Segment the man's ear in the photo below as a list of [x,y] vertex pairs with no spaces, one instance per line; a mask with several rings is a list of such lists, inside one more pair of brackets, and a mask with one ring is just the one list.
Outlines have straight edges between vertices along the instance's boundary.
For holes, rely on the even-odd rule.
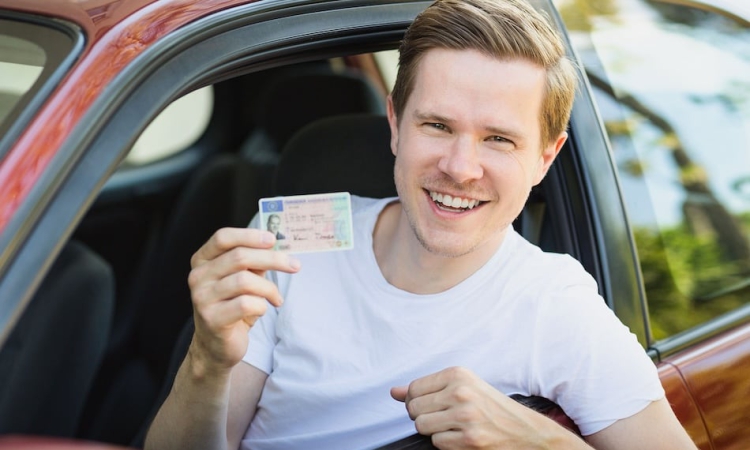
[[563,131],[554,142],[547,145],[540,156],[538,163],[533,185],[539,184],[546,175],[548,171],[568,137],[567,132]]
[[387,117],[389,125],[391,132],[391,141],[390,139],[391,150],[394,155],[397,155],[398,139],[398,120],[394,109],[393,102],[391,95],[388,95],[387,100]]

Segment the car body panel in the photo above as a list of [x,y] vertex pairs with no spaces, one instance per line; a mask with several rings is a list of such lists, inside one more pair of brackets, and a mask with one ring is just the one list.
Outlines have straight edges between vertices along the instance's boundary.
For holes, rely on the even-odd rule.
[[670,363],[660,363],[658,366],[659,376],[665,390],[666,396],[675,414],[694,442],[701,450],[710,450],[714,448],[708,435],[702,415],[693,398],[679,370]]
[[750,440],[750,401],[750,324],[746,324],[679,353],[664,360],[679,369],[692,396],[695,400],[708,429],[715,449],[746,449]]
[[135,11],[155,1],[153,0],[84,0],[80,1],[68,0],[5,0],[2,5],[4,9],[19,11],[62,19],[78,24],[94,42],[98,36],[105,34],[110,27],[121,22]]
[[[54,92],[0,164],[0,235],[51,159],[81,118],[110,82],[131,62],[154,43],[179,27],[206,15],[228,7],[249,3],[245,0],[211,0],[200,2],[185,0],[151,2],[136,2],[136,6],[115,14],[119,8],[110,8],[112,16],[105,14],[96,20],[77,22],[86,29],[89,42],[78,64],[74,66],[59,89]],[[73,8],[74,2],[59,2],[60,6],[66,6],[64,18],[81,20],[84,9],[90,2],[80,3],[80,9]],[[42,10],[40,3],[29,3],[26,13]],[[120,4],[115,2],[108,5]]]
[[90,442],[57,438],[52,438],[17,436],[8,436],[6,437],[0,437],[0,450],[125,450],[126,447]]

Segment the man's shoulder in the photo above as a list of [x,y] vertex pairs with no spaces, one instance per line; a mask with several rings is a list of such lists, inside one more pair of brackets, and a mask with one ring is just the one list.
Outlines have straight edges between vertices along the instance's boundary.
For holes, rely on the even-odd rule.
[[389,198],[374,198],[351,195],[351,200],[352,218],[355,229],[355,234],[361,238],[361,233],[365,233],[369,235],[373,232],[375,225],[380,214],[385,208],[390,203],[399,199],[397,197]]
[[541,266],[545,267],[549,266],[556,267],[566,270],[585,271],[581,263],[570,255],[565,253],[558,253],[544,250],[537,245],[529,241],[519,233],[511,229],[508,237],[512,247],[512,258],[521,262],[525,262],[525,266]]
[[[351,205],[353,214],[358,214],[370,212],[379,212],[387,204],[397,199],[397,197],[391,198],[385,198],[383,199],[379,198],[363,197],[355,195],[351,195]],[[378,208],[378,204],[382,204],[382,206]]]
[[514,273],[513,278],[526,281],[527,288],[533,286],[534,290],[540,292],[556,291],[572,285],[585,285],[596,288],[596,282],[579,261],[568,254],[545,251],[536,245],[530,242],[517,232],[511,230],[509,237],[511,248],[508,254],[508,259],[513,263],[509,265]]

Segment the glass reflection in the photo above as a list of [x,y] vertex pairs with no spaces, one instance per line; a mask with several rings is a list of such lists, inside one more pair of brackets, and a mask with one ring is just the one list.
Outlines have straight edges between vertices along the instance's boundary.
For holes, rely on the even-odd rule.
[[665,338],[739,307],[750,301],[750,30],[734,18],[697,7],[642,0],[560,0],[556,2],[581,57],[611,141],[640,258],[655,339]]

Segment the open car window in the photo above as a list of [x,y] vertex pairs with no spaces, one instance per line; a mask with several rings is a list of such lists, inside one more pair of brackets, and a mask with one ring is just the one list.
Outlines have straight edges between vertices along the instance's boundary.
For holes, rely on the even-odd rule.
[[186,149],[197,141],[207,128],[211,117],[214,98],[212,86],[208,86],[192,92],[171,103],[165,110],[161,112],[142,133],[131,149],[124,161],[125,166],[140,166],[152,163],[168,157]]

